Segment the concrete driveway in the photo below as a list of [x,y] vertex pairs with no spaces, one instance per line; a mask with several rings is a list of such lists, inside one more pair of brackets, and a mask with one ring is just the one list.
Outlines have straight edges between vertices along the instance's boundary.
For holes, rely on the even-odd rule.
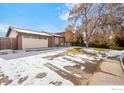
[[7,51],[5,52],[6,51],[2,52],[4,51],[0,52],[0,58],[2,58],[6,60],[9,60],[23,57],[29,56],[36,55],[44,53],[50,52],[54,51],[52,52],[60,50],[65,50],[69,48],[66,47],[57,47],[53,48],[42,48],[34,49],[20,50],[14,50],[11,52],[7,53]]
[[[32,50],[28,50],[28,52],[16,53],[11,53],[7,55],[1,55],[4,57],[9,60],[5,60],[0,58],[0,85],[53,85],[57,86],[64,85],[124,85],[124,75],[120,62],[114,59],[109,58],[100,56],[98,55],[94,55],[94,53],[89,53],[94,51],[93,50],[86,52],[86,49],[75,49],[61,48],[57,48],[59,49],[53,48],[55,49],[51,49],[37,50],[38,49]],[[100,51],[95,51],[95,53],[96,53]]]

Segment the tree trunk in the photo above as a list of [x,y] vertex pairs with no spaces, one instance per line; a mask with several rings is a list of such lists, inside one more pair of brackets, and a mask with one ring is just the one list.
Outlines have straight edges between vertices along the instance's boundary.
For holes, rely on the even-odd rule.
[[88,23],[86,22],[88,22],[86,10],[85,8],[85,15],[84,15],[86,20],[85,25],[85,29],[86,37],[85,35],[86,40],[86,44],[85,42],[86,45],[86,49],[87,48],[89,47],[88,42],[88,31],[87,27]]
[[90,47],[89,46],[89,42],[87,40],[85,44],[86,48]]

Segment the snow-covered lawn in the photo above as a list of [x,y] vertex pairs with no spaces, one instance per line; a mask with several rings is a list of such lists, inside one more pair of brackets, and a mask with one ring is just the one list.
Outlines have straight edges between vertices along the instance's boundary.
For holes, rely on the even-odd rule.
[[[64,51],[66,51],[66,49],[58,50],[50,52],[43,53],[26,57],[18,58],[9,60],[5,60],[1,58],[0,59],[0,85],[73,85],[77,84],[77,82],[72,80],[74,80],[74,78],[78,78],[81,79],[82,77],[82,75],[80,74],[87,69],[87,62],[89,62],[91,64],[97,64],[97,60],[99,61],[101,57],[99,51],[92,49],[81,48],[84,50],[90,53],[94,53],[99,54],[94,57],[87,54],[64,54]],[[124,52],[124,51],[102,51],[107,56],[114,55],[112,56],[118,55],[122,55]],[[76,69],[75,71],[71,71],[74,69]],[[90,75],[92,74],[91,72]],[[79,73],[80,71],[81,73]]]

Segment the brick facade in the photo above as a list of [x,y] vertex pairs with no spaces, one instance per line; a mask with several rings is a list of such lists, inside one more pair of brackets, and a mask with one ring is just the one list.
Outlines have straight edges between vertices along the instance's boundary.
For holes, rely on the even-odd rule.
[[53,45],[52,38],[53,37],[48,37],[48,47],[52,47],[53,46],[52,43]]
[[18,49],[22,49],[22,33],[18,33],[18,38],[17,36],[18,42]]

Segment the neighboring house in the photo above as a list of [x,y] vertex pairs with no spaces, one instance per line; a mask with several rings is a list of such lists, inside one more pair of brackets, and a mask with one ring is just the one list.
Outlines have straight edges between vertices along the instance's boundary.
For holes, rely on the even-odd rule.
[[57,32],[59,33],[54,33],[60,35],[64,37],[65,37],[65,32]]
[[64,32],[55,33],[64,37],[64,46],[72,46],[72,44],[74,41],[74,33],[70,31],[69,32],[68,31]]
[[50,34],[53,36],[52,39],[53,41],[51,42],[55,42],[51,45],[54,47],[55,45],[55,47],[60,46],[64,46],[64,37],[60,35],[54,34]]
[[13,27],[9,27],[8,31],[7,32],[6,37],[15,38],[16,38],[17,42],[17,49],[21,49],[34,48],[48,47],[63,46],[64,44],[64,36],[56,34],[44,32],[38,32],[26,29],[19,28]]

